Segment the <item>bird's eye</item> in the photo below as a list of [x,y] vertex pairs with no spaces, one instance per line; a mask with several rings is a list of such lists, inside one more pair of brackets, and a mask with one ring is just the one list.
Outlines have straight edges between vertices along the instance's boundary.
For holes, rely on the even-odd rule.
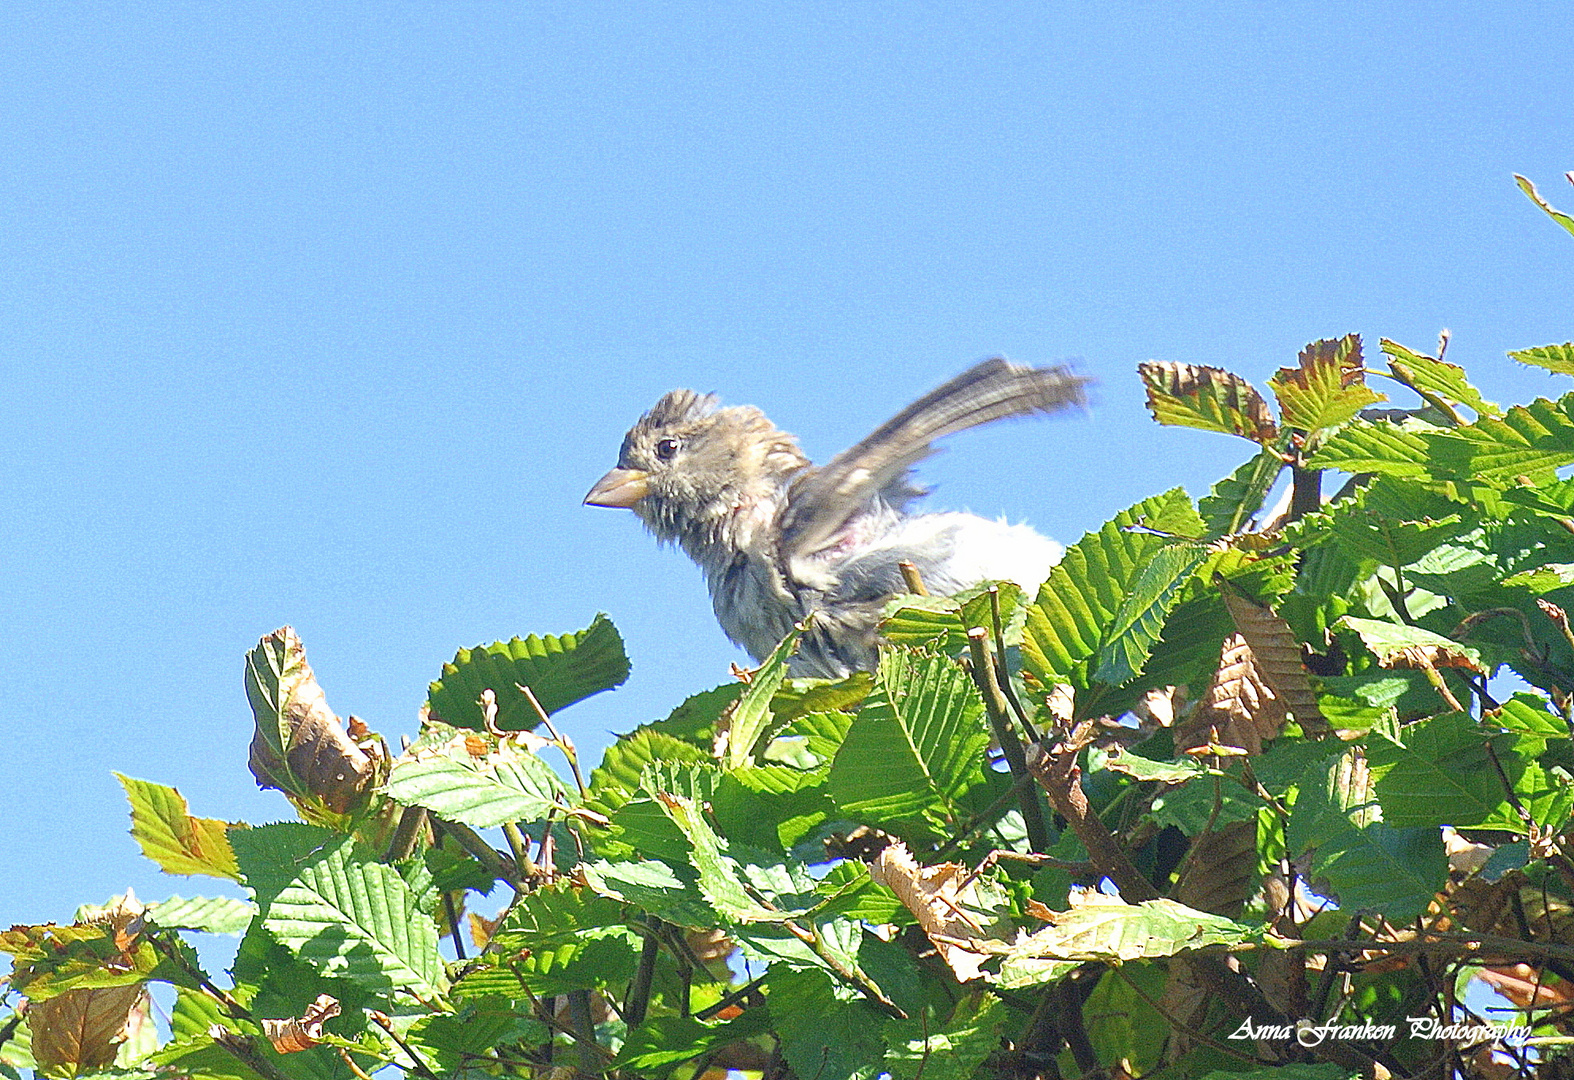
[[680,446],[679,440],[672,438],[664,438],[656,444],[655,451],[658,458],[664,461],[669,460],[675,455]]

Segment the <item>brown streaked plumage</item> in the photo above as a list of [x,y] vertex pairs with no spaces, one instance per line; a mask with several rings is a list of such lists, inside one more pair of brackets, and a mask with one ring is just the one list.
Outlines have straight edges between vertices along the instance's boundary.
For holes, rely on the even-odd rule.
[[661,542],[677,543],[702,568],[720,624],[729,637],[760,660],[810,611],[816,616],[792,664],[793,674],[835,677],[874,665],[878,616],[886,598],[905,590],[898,563],[912,561],[932,592],[950,593],[987,579],[1004,579],[1035,588],[1062,553],[1060,546],[1025,527],[963,513],[908,513],[908,505],[922,492],[910,483],[910,469],[948,435],[1004,418],[1054,412],[1084,403],[1087,380],[1062,367],[1027,368],[998,359],[985,360],[921,398],[823,468],[813,467],[793,438],[751,406],[720,407],[714,396],[676,389],[663,396],[625,436],[618,462],[586,495],[586,504],[632,509]]

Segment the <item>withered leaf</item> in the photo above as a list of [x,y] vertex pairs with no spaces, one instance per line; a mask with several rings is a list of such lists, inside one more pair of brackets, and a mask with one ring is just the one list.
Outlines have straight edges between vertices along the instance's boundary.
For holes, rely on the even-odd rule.
[[346,813],[362,802],[379,779],[381,756],[377,742],[369,736],[359,744],[330,708],[309,664],[302,644],[291,627],[284,627],[263,638],[247,657],[246,687],[257,724],[250,751],[250,768],[260,787],[278,789],[294,797],[317,797],[334,812]]
[[48,1070],[74,1074],[103,1068],[112,1064],[121,1043],[125,1041],[136,1012],[147,1008],[147,994],[142,983],[121,986],[73,989],[46,1000],[29,1003],[27,1016],[32,1035],[32,1052],[39,1065]]
[[341,1008],[337,999],[327,994],[319,994],[311,1005],[306,1008],[301,1017],[284,1019],[261,1019],[260,1023],[266,1036],[276,1051],[282,1054],[298,1052],[319,1045],[324,1022],[340,1014]]
[[1248,381],[1222,368],[1173,362],[1151,361],[1139,364],[1139,372],[1146,386],[1148,407],[1158,423],[1173,426],[1188,426],[1232,434],[1263,444],[1275,442],[1278,432],[1269,404]]

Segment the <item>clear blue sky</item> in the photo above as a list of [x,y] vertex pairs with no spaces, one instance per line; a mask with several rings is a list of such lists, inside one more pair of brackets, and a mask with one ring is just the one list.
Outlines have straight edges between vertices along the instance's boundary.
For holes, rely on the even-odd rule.
[[1195,495],[1244,457],[1245,443],[1150,425],[1132,369],[1148,358],[1222,364],[1261,382],[1308,340],[1355,331],[1429,349],[1443,325],[1455,331],[1452,353],[1500,401],[1563,392],[1565,382],[1511,366],[1503,351],[1574,338],[1574,241],[1528,204],[1509,177],[1528,173],[1556,203],[1574,206],[1563,172],[1574,167],[1573,7],[1562,3],[856,4],[180,3],[96,5],[12,0],[0,9],[0,398],[8,444],[0,474],[1,923],[58,919],[133,885],[143,897],[218,891],[215,882],[162,879],[136,852],[113,769],[179,786],[201,815],[262,821],[289,814],[280,797],[256,791],[245,765],[252,724],[242,687],[242,654],[275,626],[295,625],[336,711],[361,715],[393,742],[413,730],[427,683],[459,646],[582,627],[602,609],[623,629],[635,667],[628,686],[563,714],[594,759],[607,734],[655,718],[743,658],[716,629],[699,575],[677,552],[658,549],[628,514],[579,506],[632,420],[665,389],[686,385],[761,406],[823,460],[961,366],[996,352],[1036,364],[1075,358],[1102,382],[1091,416],[968,434],[923,469],[936,505],[1025,519],[1067,543],[1137,498],[1180,483]]

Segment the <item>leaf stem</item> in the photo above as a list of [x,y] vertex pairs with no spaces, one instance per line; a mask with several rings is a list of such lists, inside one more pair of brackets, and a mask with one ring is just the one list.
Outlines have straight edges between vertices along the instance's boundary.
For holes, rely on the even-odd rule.
[[[967,633],[972,660],[971,669],[972,677],[981,695],[990,721],[1015,780],[1030,775],[1022,745],[1011,728],[1006,715],[1009,705],[996,676],[996,669],[991,655],[986,631],[981,627],[973,627]],[[1037,792],[1030,787],[1023,786],[1020,791],[1018,799],[1031,849],[1037,852],[1048,850],[1050,842]]]

